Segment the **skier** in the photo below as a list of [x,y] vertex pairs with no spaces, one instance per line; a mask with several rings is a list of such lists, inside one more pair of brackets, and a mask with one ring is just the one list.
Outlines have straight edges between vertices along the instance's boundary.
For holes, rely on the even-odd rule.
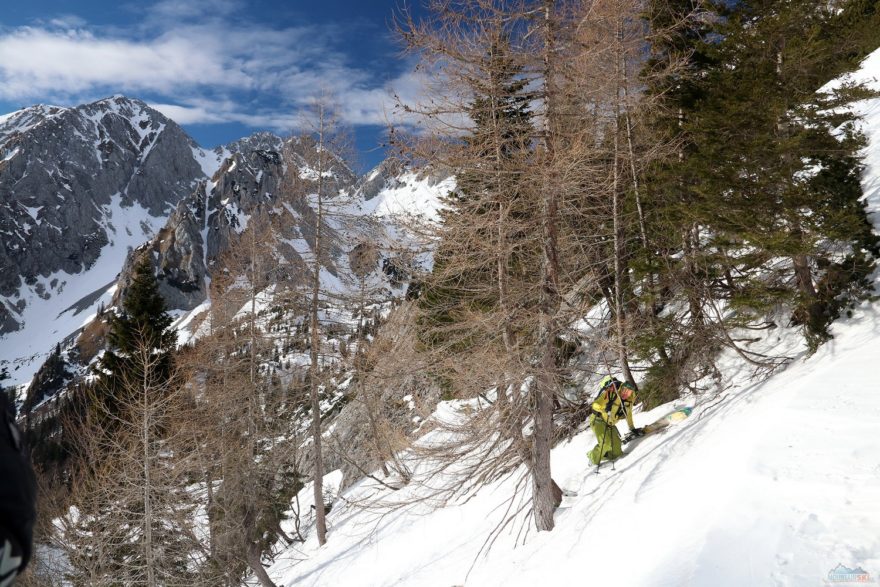
[[589,420],[590,425],[597,439],[597,445],[588,453],[591,462],[596,466],[603,459],[615,460],[623,454],[620,435],[616,427],[617,422],[624,416],[633,436],[641,436],[645,433],[642,428],[636,428],[633,423],[632,408],[636,401],[635,389],[628,383],[623,383],[609,375],[600,380],[600,392],[592,404]]
[[34,476],[21,435],[4,401],[4,394],[0,391],[0,587],[9,587],[16,577],[27,565],[31,555],[33,526],[35,521],[35,502],[36,490]]

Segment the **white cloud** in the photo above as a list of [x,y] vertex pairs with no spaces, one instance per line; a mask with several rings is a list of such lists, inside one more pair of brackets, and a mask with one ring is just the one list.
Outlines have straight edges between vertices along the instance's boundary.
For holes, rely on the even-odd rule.
[[31,28],[25,28],[0,37],[0,97],[15,99],[48,94],[79,93],[92,88],[115,87],[122,91],[148,90],[167,93],[182,87],[200,85],[247,86],[251,83],[247,75],[205,51],[189,40],[177,37],[165,37],[147,43],[117,39],[102,39],[84,31],[57,32]]
[[216,111],[210,111],[198,106],[185,106],[173,104],[155,103],[150,104],[150,106],[180,124],[198,124],[230,122]]
[[225,100],[194,99],[183,104],[152,103],[148,105],[181,124],[205,124],[237,122],[255,128],[271,130],[282,133],[290,131],[298,126],[298,116],[293,110],[289,111],[265,109],[255,110],[246,110],[233,101]]
[[352,124],[385,124],[391,122],[399,123],[405,118],[402,113],[398,111],[397,104],[398,100],[406,104],[413,104],[421,97],[425,81],[422,76],[414,73],[405,73],[380,87],[371,88],[360,85],[346,87],[339,90],[338,94],[343,117]]
[[86,20],[76,15],[64,14],[66,15],[59,15],[49,20],[48,24],[57,28],[67,29],[83,27],[87,24]]
[[393,115],[393,92],[409,99],[417,95],[418,77],[407,73],[389,82],[376,81],[377,72],[354,67],[340,48],[348,32],[343,27],[327,25],[278,28],[256,25],[244,18],[224,18],[246,7],[240,0],[205,0],[198,2],[162,0],[151,6],[147,22],[130,29],[89,28],[78,16],[60,16],[33,26],[0,30],[0,99],[22,103],[42,101],[72,103],[116,93],[155,96],[156,108],[182,124],[237,122],[258,128],[289,130],[296,124],[297,114],[320,90],[335,95],[346,123],[354,125],[383,124]]

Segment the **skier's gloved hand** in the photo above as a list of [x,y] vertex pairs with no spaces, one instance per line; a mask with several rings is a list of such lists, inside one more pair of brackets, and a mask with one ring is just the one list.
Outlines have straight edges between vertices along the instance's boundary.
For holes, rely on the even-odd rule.
[[635,428],[630,431],[630,435],[635,438],[644,436],[645,432],[644,428]]

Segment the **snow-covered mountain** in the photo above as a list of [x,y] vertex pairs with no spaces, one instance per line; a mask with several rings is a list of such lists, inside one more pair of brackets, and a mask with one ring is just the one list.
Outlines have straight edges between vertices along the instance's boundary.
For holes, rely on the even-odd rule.
[[[77,273],[92,266],[105,246],[111,242],[115,225],[107,210],[114,206],[142,208],[148,217],[163,218],[178,201],[191,192],[196,181],[205,176],[202,152],[178,125],[142,102],[118,96],[73,108],[37,106],[4,116],[0,121],[0,222],[4,245],[0,258],[4,270],[0,279],[0,295],[23,297],[22,286],[35,286],[39,277],[59,271]],[[20,305],[14,302],[3,309],[0,332],[12,331],[22,324]],[[48,296],[58,289],[57,284],[46,289]]]
[[130,249],[151,238],[165,222],[168,215],[216,165],[214,157],[201,149],[177,124],[138,100],[117,96],[72,108],[37,105],[0,117],[0,259],[0,367],[6,368],[15,383],[25,383],[41,363],[46,351],[76,329],[112,285]]
[[[12,384],[27,384],[59,342],[67,352],[102,307],[110,305],[122,295],[137,247],[150,248],[164,298],[185,324],[205,307],[212,267],[254,216],[272,213],[288,215],[278,225],[286,264],[302,268],[303,258],[309,254],[309,226],[314,226],[314,211],[307,197],[281,205],[279,195],[286,172],[292,168],[305,193],[314,182],[316,145],[308,138],[285,139],[263,131],[210,151],[200,148],[177,124],[138,100],[116,96],[72,109],[38,105],[0,117],[0,261],[4,270],[0,276],[0,367],[8,370]],[[361,179],[340,159],[336,159],[324,181],[329,204],[345,214],[327,218],[324,228],[332,253],[328,280],[349,272],[347,253],[365,238],[385,240],[399,237],[393,217],[412,208],[413,201],[427,200],[423,211],[435,210],[439,195],[450,187],[441,176],[412,174],[398,164],[384,163]]]

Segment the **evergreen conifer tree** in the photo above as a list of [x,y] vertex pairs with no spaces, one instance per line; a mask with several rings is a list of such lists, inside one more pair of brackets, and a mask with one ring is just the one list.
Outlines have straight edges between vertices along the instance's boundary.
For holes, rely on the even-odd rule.
[[[708,76],[719,64],[716,46],[718,42],[717,24],[726,8],[705,0],[651,0],[646,6],[645,19],[648,26],[650,55],[641,71],[647,99],[654,104],[646,123],[657,140],[675,146],[666,156],[654,160],[645,172],[645,226],[650,238],[648,245],[639,251],[633,263],[634,278],[646,282],[638,294],[649,316],[648,326],[637,333],[633,345],[635,353],[650,363],[642,391],[649,402],[664,402],[675,397],[677,390],[702,377],[712,368],[712,359],[717,351],[717,328],[705,311],[708,284],[715,283],[715,275],[706,269],[718,263],[717,256],[700,246],[701,233],[711,215],[698,187],[705,170],[699,167],[697,132],[693,130],[696,118],[708,92]],[[677,311],[669,311],[671,298],[677,298],[686,303],[676,305]]]
[[740,3],[723,26],[724,41],[718,45],[719,65],[711,71],[709,95],[699,107],[692,126],[699,147],[692,161],[704,172],[696,189],[706,206],[701,208],[712,237],[706,244],[713,253],[735,249],[732,262],[741,278],[729,298],[745,317],[787,300],[794,304],[794,322],[801,324],[812,349],[827,337],[827,326],[846,302],[860,296],[878,250],[861,198],[859,149],[865,144],[853,123],[855,116],[842,106],[859,94],[847,88],[824,93],[816,93],[825,84],[853,67],[852,55],[858,48],[847,49],[848,37],[839,25],[842,12],[813,3],[766,0]]
[[[137,351],[143,347],[152,349],[154,363],[148,373],[150,380],[146,384],[153,388],[161,388],[171,376],[173,365],[173,354],[176,343],[176,332],[170,328],[173,320],[166,310],[166,305],[158,289],[158,283],[153,273],[153,269],[148,258],[144,255],[135,266],[131,283],[124,295],[121,311],[109,318],[110,330],[108,337],[109,348],[102,357],[99,366],[99,387],[110,408],[116,396],[123,394],[133,378],[138,378],[144,374],[142,366],[137,364]],[[111,408],[108,413],[115,413]]]
[[[640,288],[640,296],[656,315],[651,328],[643,329],[635,345],[641,356],[651,362],[648,375],[649,392],[673,390],[709,374],[718,346],[734,344],[726,332],[737,325],[757,326],[781,304],[793,308],[793,321],[801,326],[812,349],[827,337],[827,326],[847,304],[864,295],[877,246],[861,200],[859,149],[864,145],[846,103],[866,94],[863,89],[843,87],[827,94],[816,93],[825,84],[850,69],[879,42],[875,2],[870,0],[820,5],[804,1],[748,0],[731,4],[697,0],[651,0],[645,16],[651,27],[651,57],[642,72],[648,96],[663,106],[654,110],[651,124],[655,132],[678,143],[678,156],[659,160],[649,170],[645,182],[647,223],[652,245],[634,265],[636,276],[658,286]],[[674,297],[688,303],[672,305],[668,304]],[[717,312],[725,304],[736,312]]]

